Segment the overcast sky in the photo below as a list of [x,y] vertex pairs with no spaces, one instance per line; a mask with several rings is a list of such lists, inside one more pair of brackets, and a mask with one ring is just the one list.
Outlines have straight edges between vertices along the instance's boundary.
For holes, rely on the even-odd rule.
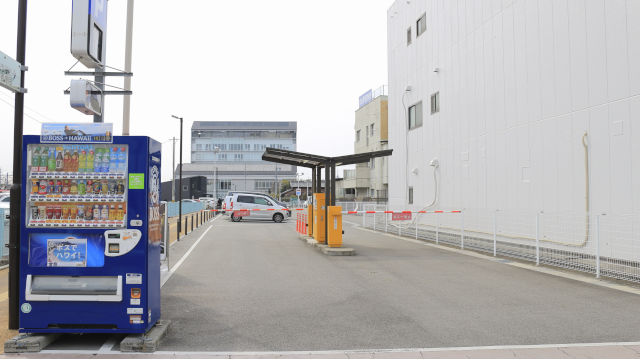
[[[331,156],[353,153],[354,129],[354,112],[358,106],[358,96],[387,83],[386,12],[393,0],[381,0],[267,1],[261,0],[229,1],[207,0],[162,1],[138,0],[135,6],[133,41],[131,135],[147,135],[161,142],[179,134],[179,123],[171,115],[185,117],[183,160],[189,162],[189,130],[193,121],[298,121],[298,151]],[[70,53],[71,0],[30,0],[28,7],[26,64],[29,68],[26,77],[25,113],[24,128],[24,134],[40,134],[40,122],[92,122],[92,118],[70,108],[68,96],[63,94],[73,77],[63,75],[76,61]],[[107,66],[123,69],[126,10],[126,0],[109,0],[108,12]],[[14,94],[0,88],[0,119],[2,123],[0,134],[0,167],[3,174],[12,171]],[[2,4],[2,20],[0,24],[0,50],[15,59],[16,49],[18,0],[0,0]],[[105,103],[105,122],[113,123],[115,135],[122,135],[122,96],[107,96]],[[169,180],[171,171],[171,141],[163,146],[163,180]],[[108,84],[123,87],[123,78],[108,79]],[[87,70],[81,63],[73,70]]]

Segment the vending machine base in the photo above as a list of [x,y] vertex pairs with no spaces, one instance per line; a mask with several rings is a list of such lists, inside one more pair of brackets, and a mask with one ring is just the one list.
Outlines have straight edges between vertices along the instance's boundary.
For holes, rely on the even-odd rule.
[[134,334],[127,336],[120,344],[120,350],[123,352],[133,352],[152,353],[157,350],[161,342],[170,332],[171,320],[159,320],[150,331],[149,331],[142,336]]

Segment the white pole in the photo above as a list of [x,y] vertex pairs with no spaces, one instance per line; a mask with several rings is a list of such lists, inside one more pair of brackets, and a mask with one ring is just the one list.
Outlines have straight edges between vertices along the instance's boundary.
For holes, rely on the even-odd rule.
[[389,232],[388,231],[388,215],[389,214],[385,213],[385,233]]
[[417,241],[418,238],[418,231],[419,217],[419,213],[416,214],[415,231],[415,235]]
[[175,202],[175,146],[176,140],[174,136],[173,138],[173,158],[172,177],[172,202]]
[[374,213],[373,218],[373,229],[375,232],[376,228],[376,213]]
[[539,212],[536,212],[536,265],[539,265],[539,261],[540,257],[539,252],[539,225],[540,219]]
[[461,249],[464,249],[464,210],[462,210],[461,213],[461,223],[462,221],[461,230]]
[[[133,26],[134,4],[134,0],[128,0],[127,5],[126,35],[125,46],[125,64],[124,71],[129,73],[131,72],[132,58],[132,38]],[[125,95],[123,100],[123,135],[125,136],[129,135],[130,109],[130,95]],[[131,88],[131,77],[124,77],[124,89],[128,92]]]
[[493,253],[494,257],[496,256],[497,248],[497,211],[494,211],[494,239],[494,244]]
[[600,238],[600,227],[599,229],[600,214],[597,214],[596,217],[596,278],[600,278],[600,244],[599,246]]

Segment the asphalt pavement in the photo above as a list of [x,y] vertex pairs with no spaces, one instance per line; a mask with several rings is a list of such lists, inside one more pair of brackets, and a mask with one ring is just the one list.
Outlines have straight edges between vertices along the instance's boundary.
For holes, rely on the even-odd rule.
[[[162,351],[204,351],[208,352],[338,350],[406,348],[431,348],[578,343],[631,342],[640,340],[639,296],[455,253],[345,226],[344,245],[356,249],[354,257],[333,257],[324,255],[299,240],[294,221],[280,224],[246,220],[234,224],[223,219],[213,222],[212,227],[163,287],[163,317],[173,321],[172,333],[162,346]],[[172,253],[175,259],[179,257],[177,244]],[[190,242],[185,241],[178,244],[186,249]]]

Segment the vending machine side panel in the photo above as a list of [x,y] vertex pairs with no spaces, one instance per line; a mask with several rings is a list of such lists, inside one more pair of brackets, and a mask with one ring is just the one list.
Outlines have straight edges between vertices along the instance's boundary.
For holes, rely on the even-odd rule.
[[160,262],[160,249],[162,238],[162,231],[160,214],[161,172],[161,143],[150,138],[148,146],[148,170],[149,174],[148,179],[148,229],[148,266],[147,270],[148,274],[147,290],[148,296],[148,311],[147,316],[149,329],[161,318],[161,285]]

